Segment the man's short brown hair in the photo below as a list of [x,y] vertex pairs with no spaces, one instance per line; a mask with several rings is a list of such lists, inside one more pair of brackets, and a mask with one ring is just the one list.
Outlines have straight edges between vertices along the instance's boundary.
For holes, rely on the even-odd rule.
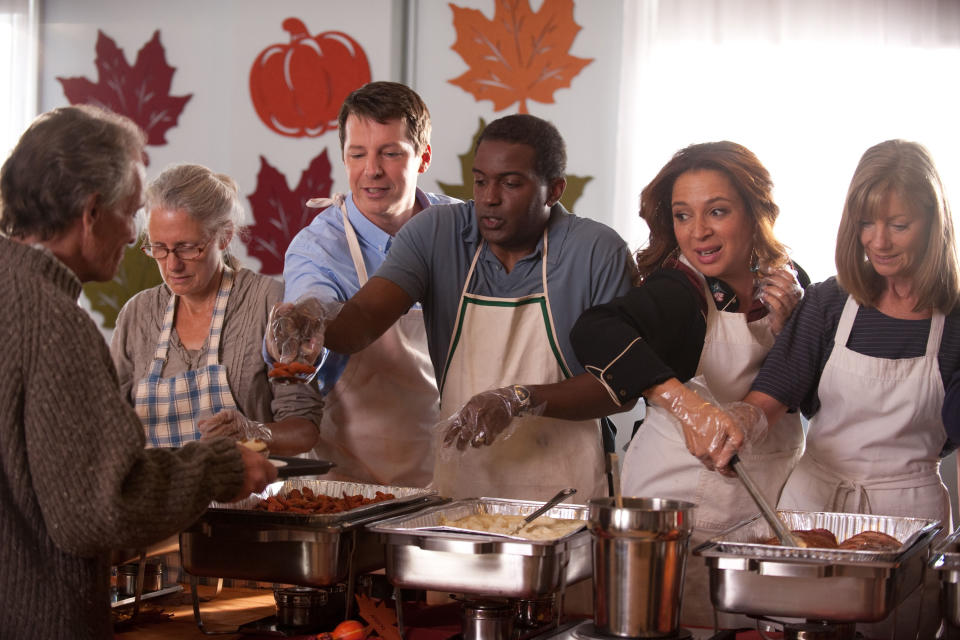
[[339,113],[338,124],[341,152],[344,151],[346,132],[345,127],[348,116],[353,115],[359,118],[368,118],[383,124],[393,120],[401,120],[406,126],[408,137],[413,144],[418,155],[425,151],[430,142],[431,128],[430,115],[426,105],[417,93],[405,85],[394,82],[379,81],[366,84],[352,92],[345,100]]

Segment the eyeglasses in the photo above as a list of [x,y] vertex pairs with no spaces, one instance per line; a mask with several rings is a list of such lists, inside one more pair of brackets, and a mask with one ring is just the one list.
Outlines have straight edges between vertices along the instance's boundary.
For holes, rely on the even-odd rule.
[[141,246],[141,250],[148,256],[158,260],[166,259],[171,252],[180,260],[189,261],[198,259],[202,254],[211,241],[209,240],[202,245],[188,244],[182,244],[170,249],[161,244],[146,244]]

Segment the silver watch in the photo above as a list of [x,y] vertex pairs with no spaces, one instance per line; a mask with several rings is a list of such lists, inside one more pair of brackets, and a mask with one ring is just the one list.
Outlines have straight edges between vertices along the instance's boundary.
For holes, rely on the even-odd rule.
[[512,385],[511,389],[519,402],[518,409],[516,415],[521,416],[525,415],[528,413],[531,406],[531,393],[525,386],[519,385]]

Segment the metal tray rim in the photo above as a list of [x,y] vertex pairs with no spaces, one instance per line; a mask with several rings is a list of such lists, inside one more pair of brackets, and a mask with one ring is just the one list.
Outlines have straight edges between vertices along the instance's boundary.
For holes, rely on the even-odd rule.
[[960,569],[960,550],[954,551],[949,551],[950,548],[955,546],[960,540],[960,527],[950,534],[933,549],[931,551],[931,555],[929,565],[932,569],[940,571],[952,571]]
[[[427,502],[439,493],[434,489],[394,486],[331,480],[311,480],[303,478],[289,478],[284,481],[271,484],[263,493],[254,495],[239,503],[232,503],[227,506],[217,502],[211,504],[200,520],[222,522],[233,522],[239,520],[248,525],[261,524],[272,524],[291,527],[295,526],[316,527],[346,527],[354,525],[357,521],[379,513],[389,512],[420,501]],[[335,514],[299,514],[283,512],[271,512],[253,509],[252,506],[262,499],[309,485],[313,490],[327,493],[322,487],[343,487],[345,484],[354,487],[362,487],[371,494],[380,491],[387,493],[402,494],[393,499],[362,506]],[[237,504],[250,506],[238,507]]]
[[[403,523],[436,513],[447,512],[454,508],[475,505],[494,505],[524,507],[531,512],[544,503],[536,501],[481,497],[462,499],[426,508],[415,512],[383,519],[367,526],[367,530],[397,538],[410,538],[472,542],[485,545],[512,545],[550,547],[575,542],[582,538],[589,540],[589,530],[579,529],[555,540],[533,540],[496,534],[488,534],[453,528],[443,529],[428,527],[408,527],[398,526]],[[585,522],[589,509],[584,505],[561,503],[550,510],[548,514],[555,509],[571,509],[582,515]]]
[[762,561],[822,564],[869,564],[895,566],[914,553],[922,540],[930,538],[942,528],[940,521],[927,519],[889,516],[875,516],[871,514],[850,514],[834,512],[811,512],[792,510],[778,510],[779,514],[790,516],[829,517],[850,518],[863,517],[882,518],[892,521],[913,523],[917,528],[903,543],[899,550],[882,552],[876,551],[805,548],[796,548],[726,540],[728,536],[763,519],[759,514],[733,526],[694,548],[692,554],[703,557],[739,557]]

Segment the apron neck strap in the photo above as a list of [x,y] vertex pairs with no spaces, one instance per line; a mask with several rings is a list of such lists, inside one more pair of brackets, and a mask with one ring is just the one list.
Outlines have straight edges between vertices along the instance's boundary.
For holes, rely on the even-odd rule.
[[348,210],[345,201],[341,199],[339,206],[343,221],[345,235],[352,260],[358,277],[359,285],[364,286],[368,280],[368,273],[366,269],[356,232],[349,220]]
[[214,310],[211,320],[211,325],[208,339],[207,366],[219,364],[219,347],[227,304],[234,279],[234,271],[228,266],[224,266],[220,287],[218,292]]

